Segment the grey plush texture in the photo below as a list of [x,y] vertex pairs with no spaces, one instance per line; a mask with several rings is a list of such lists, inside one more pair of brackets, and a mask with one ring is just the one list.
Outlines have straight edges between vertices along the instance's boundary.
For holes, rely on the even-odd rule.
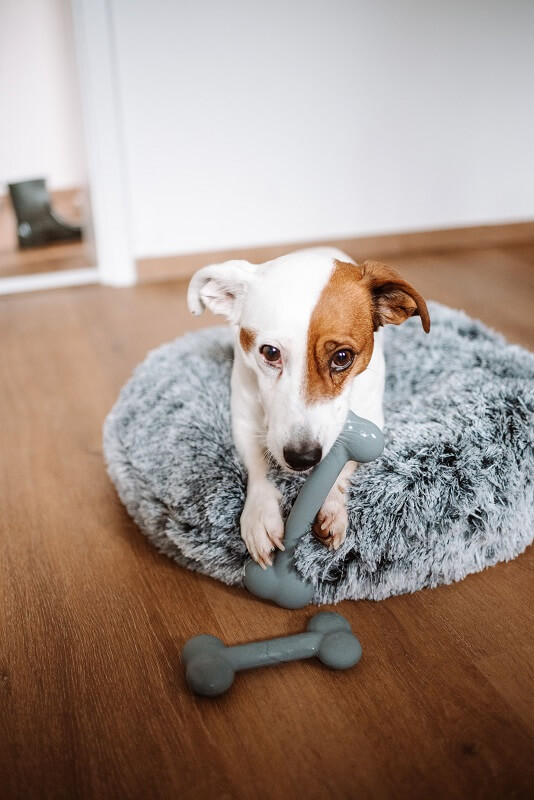
[[[534,356],[459,312],[431,302],[432,332],[426,337],[416,317],[397,328],[386,328],[387,387],[385,399],[386,447],[382,458],[356,470],[348,498],[350,526],[346,541],[335,554],[306,534],[297,548],[297,567],[316,584],[316,603],[365,598],[376,599],[455,581],[520,553],[532,542],[534,526],[534,412]],[[232,444],[229,413],[229,381],[233,355],[231,331],[223,326],[189,334],[150,353],[123,389],[104,426],[104,448],[110,476],[130,515],[157,548],[185,566],[231,584],[240,584],[246,551],[239,533],[239,519],[245,497],[246,475]],[[273,469],[271,477],[283,492],[286,516],[302,480]]]

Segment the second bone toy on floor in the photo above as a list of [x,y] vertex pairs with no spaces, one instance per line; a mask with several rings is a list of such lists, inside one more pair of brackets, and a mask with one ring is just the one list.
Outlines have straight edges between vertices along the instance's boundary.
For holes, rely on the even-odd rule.
[[316,657],[326,666],[338,670],[347,669],[353,666],[360,660],[362,653],[360,642],[354,634],[348,621],[336,612],[320,612],[311,618],[304,633],[229,647],[216,637],[209,635],[199,635],[189,640],[183,648],[182,655],[188,686],[198,694],[215,697],[225,692],[232,685],[236,671],[278,664],[285,662]]

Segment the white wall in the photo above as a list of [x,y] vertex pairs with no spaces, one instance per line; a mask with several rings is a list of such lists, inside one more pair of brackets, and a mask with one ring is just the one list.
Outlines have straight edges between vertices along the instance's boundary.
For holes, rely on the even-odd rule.
[[51,189],[78,187],[85,182],[85,161],[81,119],[80,100],[75,61],[70,0],[0,0],[0,194],[5,188],[4,183],[47,175]]
[[467,0],[447,3],[442,0],[224,0],[112,0],[126,162],[129,185],[135,253],[137,257],[349,235],[497,222],[534,217],[534,155],[533,54],[534,4],[528,0]]

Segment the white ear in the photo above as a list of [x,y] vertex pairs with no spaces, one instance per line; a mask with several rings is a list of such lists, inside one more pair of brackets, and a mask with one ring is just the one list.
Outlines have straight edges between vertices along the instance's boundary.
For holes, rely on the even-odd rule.
[[189,310],[195,315],[200,315],[205,308],[209,308],[214,314],[221,314],[226,316],[231,323],[238,323],[243,300],[248,286],[254,275],[255,266],[244,260],[232,260],[220,264],[207,266],[196,272],[189,284],[187,299]]

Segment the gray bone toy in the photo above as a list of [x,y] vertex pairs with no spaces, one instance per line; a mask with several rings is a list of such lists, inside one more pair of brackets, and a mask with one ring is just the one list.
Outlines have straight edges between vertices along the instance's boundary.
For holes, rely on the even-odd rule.
[[291,609],[300,608],[311,602],[315,588],[299,574],[294,565],[294,553],[300,537],[308,531],[329,492],[347,461],[354,460],[363,463],[372,461],[379,457],[385,444],[383,434],[377,426],[350,411],[339,437],[326,457],[313,470],[301,489],[286,522],[284,541],[285,550],[276,554],[274,565],[264,570],[250,559],[245,566],[244,583],[248,590],[259,597],[271,600],[280,606]]
[[320,612],[311,618],[304,633],[273,639],[228,647],[219,639],[210,635],[200,635],[189,640],[183,648],[182,657],[186,672],[186,679],[190,688],[198,694],[214,697],[225,692],[233,682],[236,671],[281,663],[316,656],[325,666],[340,670],[354,666],[361,659],[362,651],[360,642],[352,632],[349,622],[336,612]]

